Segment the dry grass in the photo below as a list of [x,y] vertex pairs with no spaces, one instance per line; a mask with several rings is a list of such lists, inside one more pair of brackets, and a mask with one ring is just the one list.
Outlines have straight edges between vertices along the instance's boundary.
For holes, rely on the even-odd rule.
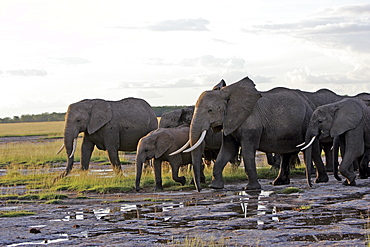
[[64,128],[64,121],[57,121],[53,122],[42,122],[20,123],[6,123],[0,124],[0,135],[1,137],[12,136],[33,136],[37,135],[54,136],[59,136],[59,137],[63,136]]

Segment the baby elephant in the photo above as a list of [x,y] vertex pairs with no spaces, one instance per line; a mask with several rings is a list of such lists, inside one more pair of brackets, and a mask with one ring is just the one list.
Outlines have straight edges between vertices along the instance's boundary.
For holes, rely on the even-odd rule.
[[[363,156],[364,158],[361,162],[360,167],[360,171],[368,171],[368,155],[370,148],[370,108],[366,105],[364,101],[358,99],[348,98],[335,103],[324,105],[317,108],[312,115],[306,134],[306,142],[308,142],[316,137],[322,139],[329,136],[336,139],[339,138],[340,141],[344,148],[342,151],[342,159],[339,170],[346,179],[344,183],[346,185],[356,185],[355,178],[356,176],[353,170],[352,163],[359,157]],[[309,145],[313,142],[311,141]]]
[[147,160],[154,159],[154,170],[156,186],[156,189],[162,190],[161,165],[162,161],[167,161],[170,163],[172,170],[172,178],[183,185],[185,184],[186,180],[184,176],[180,177],[178,175],[179,167],[183,165],[191,164],[191,153],[181,153],[171,156],[169,154],[179,149],[188,141],[189,133],[189,126],[184,125],[174,128],[160,128],[153,131],[140,139],[137,147],[136,162],[136,176],[135,187],[136,191],[140,191],[140,182],[143,165]]

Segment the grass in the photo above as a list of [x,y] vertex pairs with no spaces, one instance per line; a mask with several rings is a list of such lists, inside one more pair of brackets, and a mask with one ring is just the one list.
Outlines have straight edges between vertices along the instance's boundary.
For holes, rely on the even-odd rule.
[[[62,165],[68,160],[64,151],[58,155],[56,153],[63,143],[63,139],[59,139],[63,134],[64,122],[41,122],[39,123],[22,123],[0,124],[0,137],[9,136],[45,136],[42,140],[32,142],[22,142],[0,143],[0,167],[6,167],[6,175],[0,177],[0,184],[7,195],[13,194],[12,186],[24,186],[27,191],[26,196],[31,198],[8,198],[8,200],[59,200],[62,198],[55,198],[41,199],[33,194],[27,192],[42,191],[37,193],[53,193],[63,191],[72,191],[86,193],[92,192],[106,194],[104,193],[127,192],[134,191],[134,184],[135,178],[134,171],[128,171],[124,170],[123,176],[116,176],[112,173],[104,177],[99,176],[90,172],[81,171],[75,167],[70,175],[53,183],[53,179],[58,175],[51,168]],[[181,170],[179,176],[185,176],[187,181],[186,185],[182,186],[178,183],[172,180],[169,166],[165,165],[162,170],[162,179],[165,190],[194,190],[194,185],[190,184],[192,180],[192,172],[185,169]],[[230,183],[238,181],[248,181],[243,166],[235,167],[227,165],[224,170],[223,175],[225,182]],[[141,185],[142,188],[155,188],[154,176],[152,169],[148,169],[142,174]],[[259,178],[263,178],[274,179],[277,175],[277,171],[268,166],[258,168],[258,174]],[[92,156],[92,162],[108,163],[107,155],[105,151],[95,149]],[[210,183],[212,179],[212,169],[205,167],[206,184]],[[76,162],[80,162],[80,147],[83,140],[79,139],[75,157]],[[296,169],[292,169],[292,174],[304,174],[304,167]]]
[[42,122],[20,123],[4,123],[0,124],[0,137],[19,136],[39,136],[37,135],[45,136],[62,137],[64,129],[64,121],[56,121],[54,122]]
[[28,211],[22,210],[20,211],[0,211],[0,217],[20,217],[24,216],[35,215],[36,213]]

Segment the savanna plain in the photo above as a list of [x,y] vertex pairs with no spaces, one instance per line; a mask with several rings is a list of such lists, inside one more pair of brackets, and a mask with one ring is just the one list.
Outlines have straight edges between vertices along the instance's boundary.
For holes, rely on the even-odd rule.
[[71,245],[76,246],[369,246],[370,230],[369,212],[370,208],[370,180],[357,179],[357,186],[344,186],[329,173],[330,182],[321,184],[314,184],[311,188],[306,185],[303,164],[291,169],[291,185],[274,186],[270,185],[278,172],[267,165],[264,153],[258,153],[257,160],[258,172],[262,189],[258,191],[244,191],[243,187],[248,183],[242,164],[238,167],[227,166],[224,172],[225,188],[221,190],[216,190],[206,187],[212,178],[212,167],[205,167],[206,182],[201,192],[197,192],[191,183],[192,177],[191,170],[186,166],[181,172],[187,179],[187,184],[182,186],[171,179],[170,166],[163,164],[163,191],[154,191],[154,177],[151,167],[145,168],[141,182],[142,191],[138,192],[134,191],[135,170],[134,165],[135,153],[120,153],[123,172],[119,177],[114,174],[104,151],[94,150],[89,171],[80,171],[78,150],[75,156],[75,165],[71,174],[58,180],[54,180],[65,168],[67,158],[64,152],[56,154],[63,142],[64,122],[25,123],[0,124],[0,217],[1,223],[0,246],[40,246],[44,245],[57,246]]

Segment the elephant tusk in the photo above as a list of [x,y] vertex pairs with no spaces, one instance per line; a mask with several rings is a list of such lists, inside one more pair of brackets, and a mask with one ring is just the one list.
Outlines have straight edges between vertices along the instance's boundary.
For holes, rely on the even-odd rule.
[[300,147],[305,145],[305,142],[302,143],[297,145],[296,146],[296,147]]
[[77,144],[77,138],[75,138],[73,142],[73,149],[71,155],[70,154],[69,158],[72,158],[75,152]]
[[190,140],[188,140],[185,144],[184,146],[183,146],[179,149],[178,150],[171,153],[168,155],[172,156],[181,152],[187,148],[190,144]]
[[190,152],[196,149],[203,141],[205,137],[207,130],[203,130],[203,131],[199,139],[193,146],[188,149],[184,151],[185,153]]
[[306,149],[310,146],[311,146],[311,145],[314,141],[316,137],[315,135],[314,138],[313,136],[311,140],[305,147],[301,148],[301,152],[302,151]]
[[65,147],[65,144],[63,144],[59,150],[58,150],[56,154],[58,155]]

